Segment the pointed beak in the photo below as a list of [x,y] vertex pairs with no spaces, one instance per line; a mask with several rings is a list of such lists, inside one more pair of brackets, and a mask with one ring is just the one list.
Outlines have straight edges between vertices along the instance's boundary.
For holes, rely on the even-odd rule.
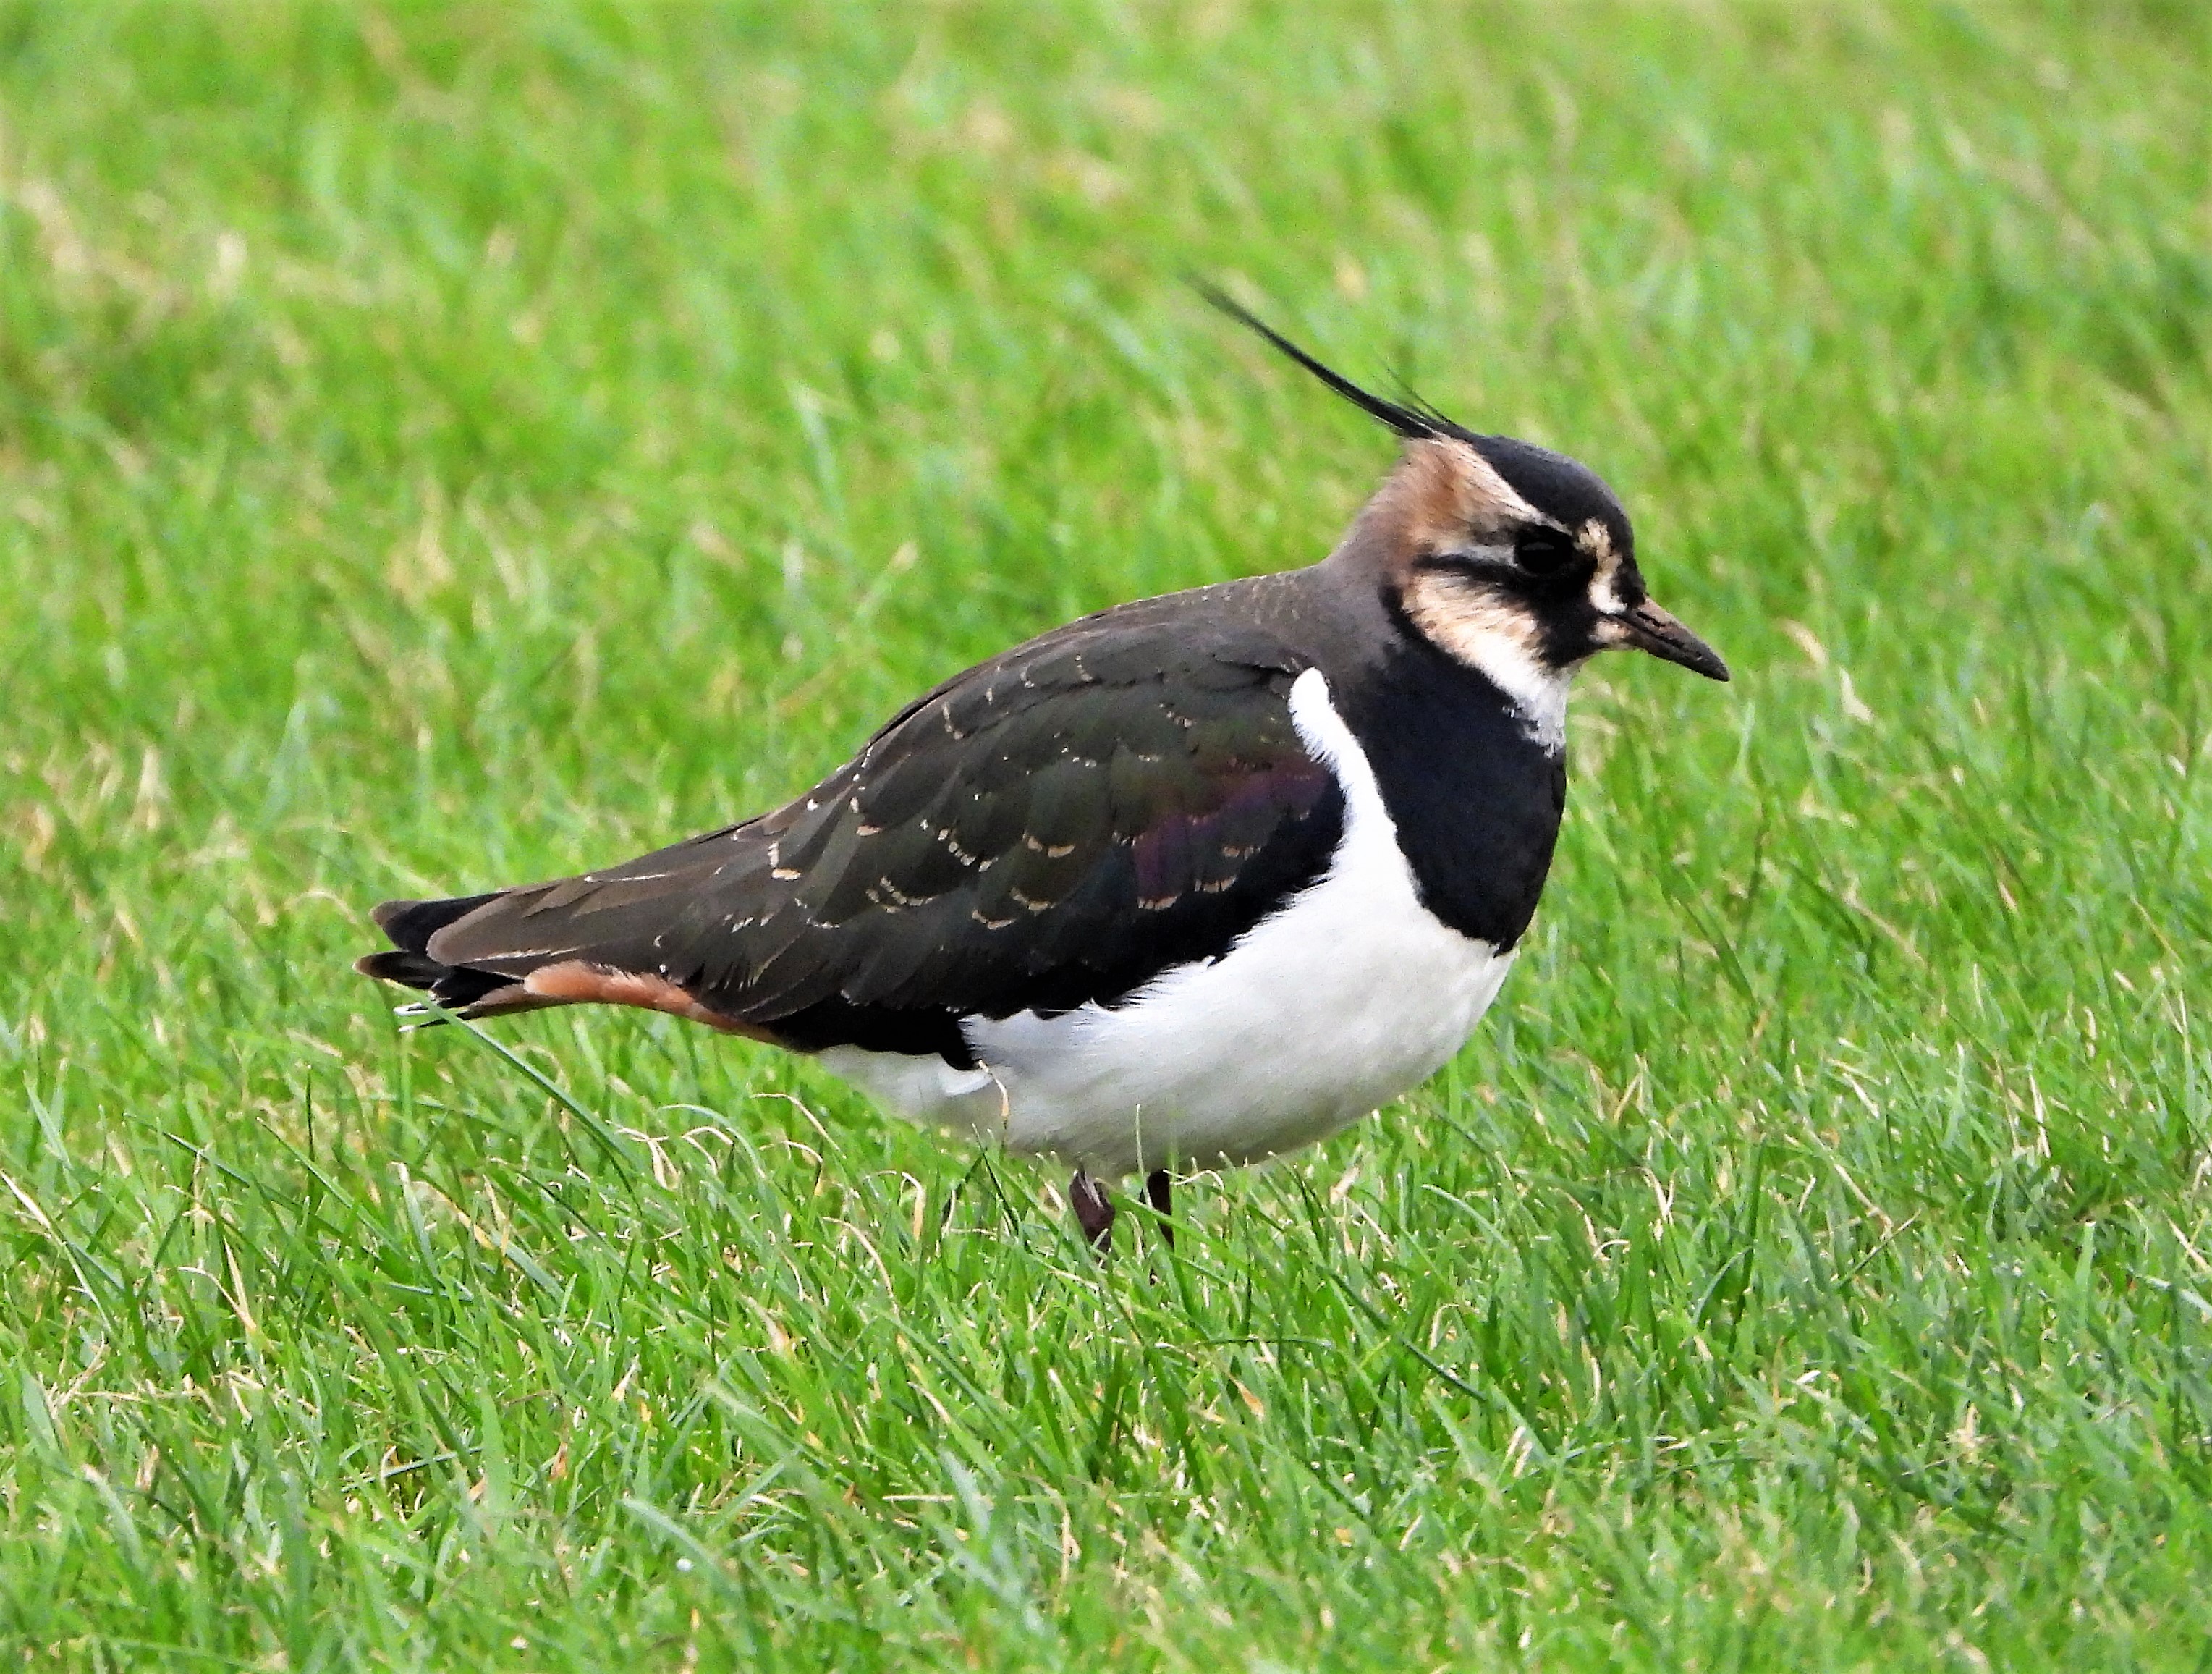
[[1721,656],[1672,615],[1648,599],[1613,618],[1622,625],[1624,642],[1716,681],[1728,682],[1731,676]]

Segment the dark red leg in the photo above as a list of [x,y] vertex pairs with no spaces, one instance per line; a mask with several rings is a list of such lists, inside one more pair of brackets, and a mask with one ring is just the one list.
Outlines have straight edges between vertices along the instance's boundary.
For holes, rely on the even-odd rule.
[[1070,1186],[1070,1198],[1079,1225],[1101,1256],[1110,1252],[1111,1230],[1116,1212],[1103,1187],[1079,1169],[1074,1175]]
[[1159,1231],[1165,1243],[1171,1248],[1174,1243],[1174,1233],[1171,1218],[1171,1178],[1165,1169],[1157,1169],[1148,1174],[1145,1185],[1147,1203],[1160,1218]]

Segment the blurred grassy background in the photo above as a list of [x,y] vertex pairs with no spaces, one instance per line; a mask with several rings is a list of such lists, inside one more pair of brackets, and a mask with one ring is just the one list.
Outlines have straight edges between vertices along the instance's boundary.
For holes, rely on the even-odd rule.
[[[1049,1665],[1182,1667],[2200,1665],[2212,1539],[2207,1001],[2212,15],[2197,5],[191,6],[0,3],[0,1625],[31,1665],[435,1666]],[[347,966],[371,901],[567,872],[741,815],[805,785],[916,688],[1072,613],[1320,556],[1388,461],[1386,441],[1193,302],[1183,271],[1223,277],[1355,374],[1402,373],[1459,418],[1570,448],[1623,492],[1656,592],[1736,667],[1728,691],[1621,659],[1583,682],[1568,831],[1531,948],[1485,1032],[1434,1086],[1297,1164],[1193,1190],[1177,1257],[1093,1269],[1026,1166],[977,1169],[792,1060],[629,1014],[560,1017],[407,1038]]]

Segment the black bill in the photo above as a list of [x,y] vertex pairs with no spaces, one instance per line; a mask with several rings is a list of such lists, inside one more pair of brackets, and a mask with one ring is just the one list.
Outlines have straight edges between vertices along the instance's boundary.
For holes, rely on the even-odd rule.
[[1648,599],[1615,618],[1624,628],[1624,642],[1717,681],[1728,682],[1731,676],[1721,656],[1668,612]]

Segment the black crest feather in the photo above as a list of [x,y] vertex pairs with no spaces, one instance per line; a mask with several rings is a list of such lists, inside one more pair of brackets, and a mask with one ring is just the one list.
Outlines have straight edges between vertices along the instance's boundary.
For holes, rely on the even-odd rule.
[[1387,426],[1403,439],[1417,439],[1453,436],[1466,439],[1468,433],[1423,403],[1411,405],[1389,400],[1362,387],[1321,362],[1265,323],[1218,288],[1200,278],[1188,281],[1205,301],[1249,330],[1351,404]]

